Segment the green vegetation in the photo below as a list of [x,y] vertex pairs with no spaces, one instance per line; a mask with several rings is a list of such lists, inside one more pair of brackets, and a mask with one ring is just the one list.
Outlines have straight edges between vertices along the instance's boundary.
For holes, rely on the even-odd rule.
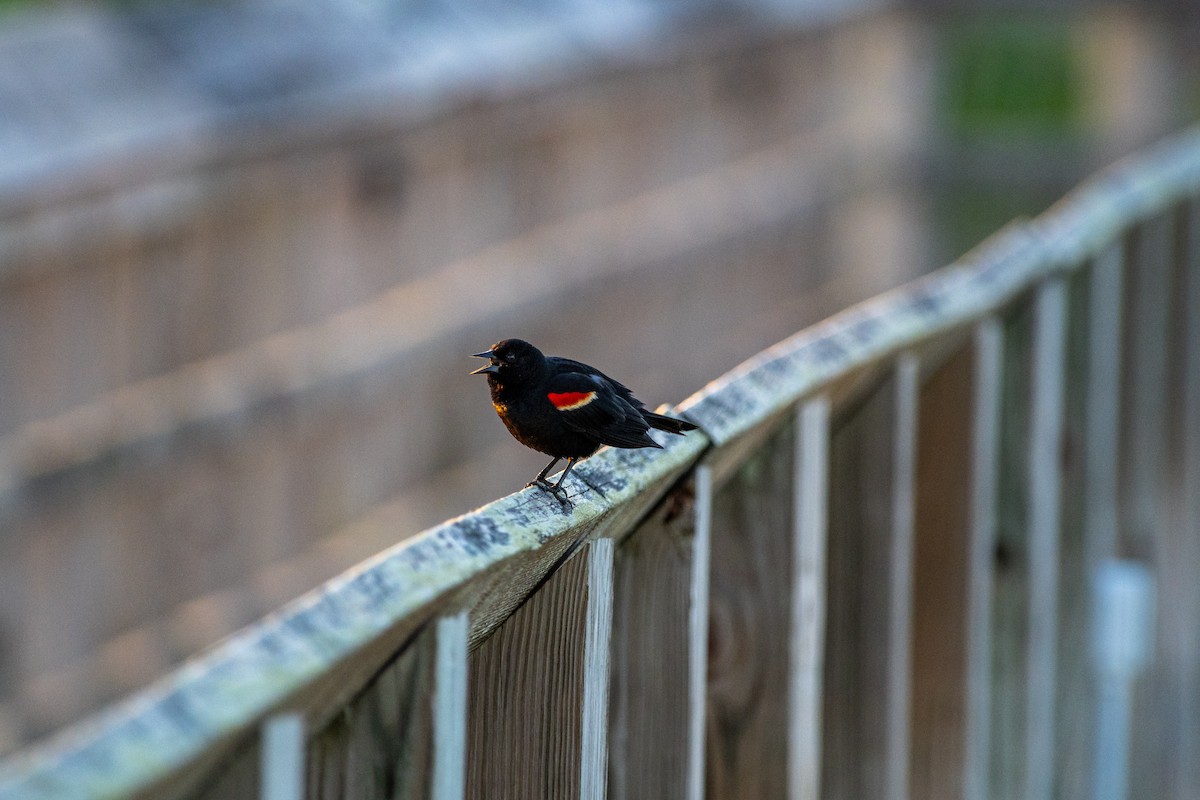
[[951,132],[966,136],[997,134],[1072,135],[1080,124],[1082,75],[1070,38],[1069,22],[1040,16],[1026,19],[988,16],[948,24],[944,31],[943,104]]

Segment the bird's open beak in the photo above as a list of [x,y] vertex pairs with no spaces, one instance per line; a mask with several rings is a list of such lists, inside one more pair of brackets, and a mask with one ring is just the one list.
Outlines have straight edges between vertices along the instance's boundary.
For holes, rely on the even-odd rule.
[[[481,374],[495,374],[498,370],[498,366],[492,362],[469,373],[470,375]],[[495,357],[493,351],[485,351],[485,352],[474,354],[470,357],[491,359]]]

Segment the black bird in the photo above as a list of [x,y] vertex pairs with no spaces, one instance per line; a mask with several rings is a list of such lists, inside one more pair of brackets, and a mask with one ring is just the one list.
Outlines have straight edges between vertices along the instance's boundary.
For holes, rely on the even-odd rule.
[[[596,452],[602,444],[622,448],[662,448],[646,433],[650,427],[680,435],[697,427],[691,423],[646,410],[625,386],[589,365],[569,359],[545,355],[533,345],[520,339],[507,339],[472,357],[489,359],[489,363],[470,374],[487,374],[493,406],[513,437],[525,446],[551,456],[553,460],[527,486],[538,486],[565,503],[566,497],[563,481],[576,463]],[[551,484],[545,476],[564,457],[568,464],[556,484]]]

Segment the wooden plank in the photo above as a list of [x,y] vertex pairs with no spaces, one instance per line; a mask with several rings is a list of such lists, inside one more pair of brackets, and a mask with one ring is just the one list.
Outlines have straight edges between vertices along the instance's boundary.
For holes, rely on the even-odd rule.
[[1161,492],[1166,440],[1166,411],[1173,233],[1173,216],[1148,221],[1133,236],[1133,264],[1128,289],[1130,297],[1129,324],[1125,330],[1125,363],[1122,372],[1125,379],[1121,452],[1121,528],[1127,544],[1137,554],[1150,554],[1161,519]]
[[467,668],[469,623],[466,612],[438,620],[436,631],[437,648],[434,685],[433,712],[434,737],[432,774],[430,796],[433,800],[462,800],[465,794],[468,672]]
[[[650,515],[618,549],[615,563],[609,791],[612,800],[640,800],[647,797],[676,797],[688,789],[692,713],[689,699],[693,680],[692,640],[690,625],[693,560],[697,545],[695,489],[690,485],[680,489]],[[703,726],[696,726],[700,734],[698,756],[703,757]],[[707,625],[705,621],[701,654],[706,658]]]
[[[607,650],[611,603],[611,543],[596,542],[585,547],[553,573],[542,587],[475,650],[470,667],[471,698],[469,715],[467,797],[485,798],[601,798],[606,767],[603,731],[596,730],[606,712],[593,708],[607,698],[594,694],[590,718],[585,712],[589,682],[608,682],[607,658],[588,651],[588,645]],[[599,749],[599,754],[582,752],[584,741]],[[589,626],[597,628],[592,636],[587,635]]]
[[1158,738],[1159,729],[1133,725],[1133,688],[1153,649],[1155,606],[1155,579],[1147,566],[1130,559],[1114,559],[1099,566],[1093,579],[1094,627],[1092,646],[1094,680],[1097,686],[1093,725],[1095,743],[1089,797],[1093,800],[1126,800],[1130,795],[1130,746],[1132,738]]
[[[1194,199],[1184,207],[1186,240],[1180,261],[1182,311],[1179,354],[1181,359],[1182,404],[1178,441],[1182,443],[1179,496],[1181,500],[1175,561],[1182,570],[1200,562],[1200,199]],[[1178,693],[1176,699],[1179,714],[1170,736],[1177,742],[1173,773],[1172,797],[1177,800],[1200,796],[1200,588],[1193,579],[1185,582],[1190,587],[1181,610],[1182,624],[1177,632]],[[1164,582],[1170,583],[1170,576],[1164,576]]]
[[[1087,452],[1090,421],[1088,416],[1091,346],[1094,275],[1090,271],[1075,272],[1066,277],[1067,303],[1061,448],[1059,461],[1061,506],[1058,585],[1057,685],[1056,692],[1053,796],[1058,800],[1090,800],[1089,765],[1093,748],[1095,703],[1090,633],[1093,625],[1093,567],[1089,560],[1095,553],[1096,543],[1089,540],[1091,532],[1087,524]],[[1108,431],[1109,439],[1115,439],[1116,431]]]
[[797,411],[794,477],[792,605],[791,609],[790,650],[788,797],[792,800],[820,800],[821,739],[825,627],[826,623],[826,553],[829,493],[830,401],[825,395],[804,402]]
[[[466,653],[466,615],[456,615],[423,632],[395,661],[384,669],[324,730],[317,733],[307,747],[307,765],[301,782],[289,777],[281,786],[306,786],[306,792],[295,796],[318,800],[401,800],[423,798],[454,800],[463,796],[461,791],[464,751],[460,744],[455,755],[453,739],[465,730],[464,719],[460,717],[456,726],[438,713],[444,705],[440,690],[444,674],[464,670]],[[263,747],[246,747],[229,763],[216,770],[217,779],[195,795],[197,800],[238,800],[253,795],[253,786],[275,786],[268,764],[273,753],[269,737],[264,737]],[[445,787],[454,780],[435,780],[435,757],[445,762],[457,757],[459,794],[446,793]],[[292,730],[282,737],[284,752],[296,757],[295,764],[304,766],[306,757],[303,747],[297,755],[288,750],[295,734]],[[290,725],[297,725],[298,714],[279,715]]]
[[790,420],[724,484],[716,489],[713,503],[708,647],[707,796],[726,798],[778,797],[787,794],[789,654],[786,632],[791,628],[794,432]]
[[1083,443],[1086,475],[1086,523],[1089,551],[1088,560],[1092,567],[1117,554],[1118,528],[1118,485],[1122,372],[1121,368],[1124,270],[1125,266],[1125,242],[1119,239],[1097,257],[1091,267],[1088,350],[1086,437]]
[[1045,282],[1035,293],[1029,457],[1029,599],[1026,714],[1025,800],[1050,800],[1054,785],[1055,722],[1059,620],[1059,575],[1061,520],[1061,464],[1067,309],[1065,279],[1057,278]]
[[[964,468],[972,462],[972,394],[976,351],[967,339],[958,350],[928,372],[920,388],[916,451],[914,578],[911,651],[912,655],[911,756],[910,796],[924,800],[960,800],[963,796],[964,733],[967,692],[968,578],[970,571],[969,540],[972,469]],[[991,352],[998,367],[999,351]],[[998,403],[998,396],[992,393],[990,400]]]
[[429,798],[436,757],[446,757],[442,749],[443,720],[436,715],[441,676],[446,670],[440,659],[442,649],[451,643],[441,635],[447,632],[440,624],[427,628],[354,699],[351,703],[314,738],[309,747],[308,800],[342,800],[349,797],[364,800]]
[[614,544],[612,539],[603,538],[592,543],[588,549],[587,593],[588,601],[585,626],[583,692],[582,702],[580,796],[586,800],[602,800],[607,797],[608,753],[608,723],[610,668],[610,648],[613,614],[613,578]]
[[886,791],[886,709],[889,559],[890,555],[892,456],[890,432],[896,405],[894,372],[855,405],[840,409],[834,414],[830,456],[830,498],[828,528],[827,613],[824,676],[822,796],[828,800],[855,800],[866,797],[883,797]]
[[706,745],[706,733],[708,726],[708,693],[711,620],[710,613],[712,597],[712,536],[714,513],[714,496],[713,473],[710,467],[701,464],[695,472],[696,501],[695,510],[695,528],[689,597],[688,655],[688,731],[687,776],[684,795],[689,800],[702,800],[706,795],[707,758]]
[[[1139,268],[1160,271],[1157,280],[1167,282],[1171,301],[1158,315],[1168,317],[1165,382],[1161,388],[1162,461],[1156,465],[1155,518],[1149,550],[1135,549],[1134,554],[1145,557],[1157,583],[1159,597],[1151,664],[1135,686],[1130,797],[1156,795],[1173,799],[1196,797],[1200,788],[1200,679],[1200,591],[1195,580],[1195,565],[1200,562],[1200,518],[1197,514],[1197,449],[1200,445],[1200,396],[1197,392],[1197,341],[1200,292],[1200,211],[1195,200],[1177,209],[1173,219],[1175,236],[1165,275],[1162,264],[1139,264]],[[1148,279],[1143,275],[1130,280],[1136,289]]]
[[[567,524],[527,495],[514,497],[485,513],[453,521],[360,569],[285,610],[274,620],[237,637],[147,694],[113,710],[94,726],[71,732],[1,768],[0,791],[33,797],[62,795],[63,787],[111,792],[154,791],[165,796],[187,792],[210,779],[208,772],[264,716],[292,703],[302,706],[323,725],[399,648],[465,581],[481,585],[465,602],[480,613],[472,615],[472,635],[485,633],[502,620],[577,536],[627,519],[658,490],[694,460],[703,442],[694,436],[671,455],[654,454],[656,467],[611,474],[617,500],[586,499]],[[1015,228],[951,271],[854,310],[768,351],[707,391],[692,405],[720,442],[734,439],[831,378],[949,328],[1016,296],[1046,273],[1063,268],[1058,253],[1104,246],[1137,215],[1171,202],[1172,192],[1190,191],[1200,165],[1200,151],[1190,139],[1179,141],[1104,178],[1038,224],[1037,235]],[[10,477],[31,451],[6,445],[0,465]],[[103,414],[80,423],[88,432],[109,432],[111,420]],[[622,465],[647,463],[632,454]],[[61,432],[44,429],[46,444]],[[178,772],[168,788],[157,782]],[[210,412],[222,408],[215,393]]]
[[259,799],[264,800],[302,800],[304,792],[305,756],[305,731],[303,718],[293,712],[272,717],[263,725],[262,742],[262,766],[260,772]]
[[1020,294],[1047,265],[1046,259],[1053,255],[1046,242],[1021,225],[1012,225],[990,238],[952,266],[895,290],[853,307],[800,332],[755,356],[680,405],[720,446],[732,442],[768,418],[784,414],[802,398],[855,371],[952,330]]
[[1003,373],[1004,328],[998,316],[989,316],[977,325],[974,348],[974,387],[972,422],[971,483],[967,581],[966,642],[966,695],[963,755],[963,795],[965,800],[986,800],[989,796],[989,765],[991,730],[991,683],[993,567],[997,537],[998,458],[999,454]]
[[433,615],[469,608],[472,640],[483,637],[503,621],[573,543],[591,534],[623,533],[652,506],[708,444],[700,432],[664,439],[665,450],[604,451],[576,470],[592,488],[575,492],[570,513],[537,491],[520,492],[413,537],[358,566],[229,639],[174,674],[171,679],[110,709],[101,724],[66,732],[21,757],[0,765],[0,797],[54,798],[83,787],[110,794],[147,792],[157,799],[185,796],[212,782],[211,771],[221,766],[257,720],[269,712],[291,708],[304,711],[311,730],[322,731]]
[[988,796],[1000,800],[1022,800],[1024,790],[1026,682],[1028,599],[1028,527],[1029,413],[1032,325],[1032,304],[1025,298],[1002,316],[1003,343],[995,537],[993,554],[992,623]]
[[906,353],[899,358],[896,368],[895,407],[892,431],[892,450],[891,517],[889,534],[890,568],[888,587],[887,659],[888,663],[885,699],[886,731],[886,785],[884,797],[888,800],[908,800],[910,787],[912,658],[915,506],[919,378],[920,366],[915,354]]
[[1046,277],[1075,269],[1123,235],[1133,221],[1167,209],[1178,200],[1193,195],[1200,180],[1200,131],[1187,131],[1136,158],[1123,161],[1081,186],[1030,227],[1015,224],[994,235],[950,268],[840,313],[756,355],[682,404],[719,445],[733,440],[765,419],[779,414],[829,381],[967,323],[1015,301]]
[[1195,582],[1193,571],[1181,567],[1174,545],[1175,533],[1169,529],[1171,483],[1175,468],[1169,461],[1169,429],[1174,388],[1171,382],[1171,335],[1176,259],[1175,215],[1168,214],[1146,220],[1133,232],[1128,279],[1129,312],[1122,371],[1125,382],[1120,459],[1120,516],[1122,555],[1144,559],[1160,581],[1161,603],[1157,619],[1154,658],[1136,688],[1132,726],[1142,734],[1132,738],[1130,797],[1170,797],[1174,745],[1168,729],[1180,706],[1175,672],[1178,662],[1172,652],[1178,635],[1186,635],[1190,621],[1177,615],[1187,604],[1186,598]]

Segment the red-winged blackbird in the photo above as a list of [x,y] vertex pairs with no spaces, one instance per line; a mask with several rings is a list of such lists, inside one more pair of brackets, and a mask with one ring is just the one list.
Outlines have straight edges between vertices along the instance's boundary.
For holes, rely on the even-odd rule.
[[[565,503],[563,482],[575,463],[595,453],[602,444],[622,448],[662,447],[646,434],[650,427],[680,435],[697,427],[693,424],[646,410],[625,386],[590,366],[570,359],[544,356],[536,347],[520,339],[506,339],[474,357],[489,359],[490,363],[470,373],[487,375],[493,406],[509,431],[521,444],[554,457],[528,486],[538,486]],[[568,464],[556,483],[551,484],[545,476],[564,457]]]

